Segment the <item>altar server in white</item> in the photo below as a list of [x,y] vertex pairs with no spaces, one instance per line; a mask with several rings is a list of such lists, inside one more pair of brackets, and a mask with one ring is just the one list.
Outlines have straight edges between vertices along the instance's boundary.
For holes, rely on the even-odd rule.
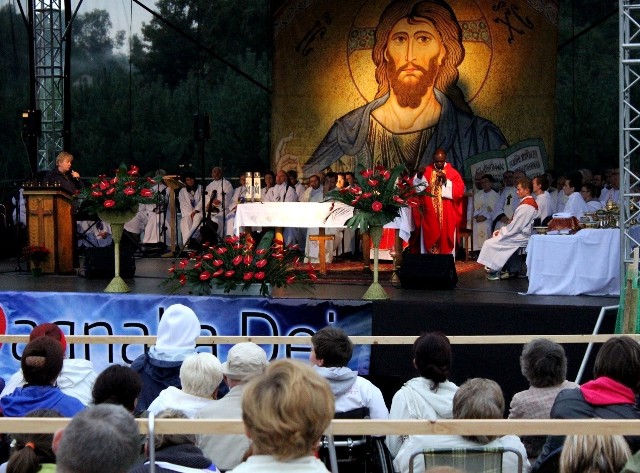
[[538,204],[539,215],[538,217],[542,223],[548,217],[552,217],[555,212],[555,203],[548,191],[549,187],[549,181],[546,175],[542,174],[533,178],[532,182],[533,186],[533,194],[537,204]]
[[511,268],[501,272],[506,263],[519,248],[526,245],[531,235],[534,220],[538,215],[538,206],[535,200],[531,195],[533,189],[531,180],[523,178],[518,181],[516,191],[520,202],[509,225],[493,232],[493,237],[484,242],[477,261],[491,270],[487,278],[491,280],[507,279],[510,273],[517,273],[520,268]]
[[492,218],[499,196],[492,187],[493,181],[493,177],[488,174],[482,175],[481,183],[482,189],[476,192],[473,201],[474,205],[473,220],[473,248],[481,248],[484,241],[491,236]]

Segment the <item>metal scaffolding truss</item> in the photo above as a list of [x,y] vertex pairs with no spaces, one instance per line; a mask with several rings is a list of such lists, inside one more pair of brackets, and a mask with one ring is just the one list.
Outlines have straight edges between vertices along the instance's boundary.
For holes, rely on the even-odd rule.
[[63,105],[64,83],[63,26],[61,0],[34,0],[34,25],[33,29],[35,53],[35,84],[37,108],[41,110],[41,136],[38,143],[38,153],[37,166],[38,170],[48,170],[54,167],[56,154],[63,149]]

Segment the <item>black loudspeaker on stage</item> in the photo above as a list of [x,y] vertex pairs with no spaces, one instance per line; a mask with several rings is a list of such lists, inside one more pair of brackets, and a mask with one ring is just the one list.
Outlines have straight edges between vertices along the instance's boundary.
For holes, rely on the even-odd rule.
[[401,288],[415,289],[452,290],[457,285],[458,279],[453,255],[427,254],[418,254],[404,253],[402,263],[398,273],[401,283]]

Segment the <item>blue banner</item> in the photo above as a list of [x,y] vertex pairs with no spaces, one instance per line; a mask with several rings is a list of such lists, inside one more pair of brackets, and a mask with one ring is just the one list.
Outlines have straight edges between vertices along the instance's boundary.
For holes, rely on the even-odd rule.
[[[28,335],[34,326],[47,322],[57,323],[66,335],[155,335],[161,313],[170,305],[180,303],[192,308],[199,318],[202,328],[202,335],[283,336],[308,335],[329,324],[341,327],[349,335],[371,336],[371,303],[366,301],[339,300],[335,301],[300,299],[278,299],[230,297],[175,296],[90,293],[11,292],[0,292],[0,334]],[[97,373],[113,363],[128,364],[144,352],[144,345],[101,345],[75,344],[67,347],[67,356],[71,358],[84,358],[92,361]],[[25,344],[3,344],[0,348],[0,376],[7,380],[20,366],[20,357]],[[285,357],[308,360],[311,345],[262,345],[270,359]],[[368,374],[370,353],[369,345],[356,345],[349,366],[363,374]],[[198,346],[198,351],[209,351],[225,362],[229,345]]]

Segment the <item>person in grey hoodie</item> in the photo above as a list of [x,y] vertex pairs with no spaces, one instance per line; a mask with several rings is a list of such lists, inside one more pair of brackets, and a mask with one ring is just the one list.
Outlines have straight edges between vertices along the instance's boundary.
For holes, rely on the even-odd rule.
[[389,414],[381,390],[366,379],[359,376],[357,371],[352,370],[346,366],[352,357],[353,345],[349,338],[343,330],[336,327],[328,326],[321,329],[312,336],[312,349],[310,355],[310,361],[316,371],[328,381],[335,398],[336,413],[345,412],[364,407],[369,408],[369,418],[374,419],[387,419]]
[[[441,331],[422,334],[413,344],[413,363],[420,376],[410,380],[393,396],[389,418],[393,420],[414,419],[423,419],[432,420],[452,418],[453,397],[458,389],[457,385],[448,380],[451,363],[451,347],[448,339]],[[406,437],[388,434],[386,442],[392,456],[396,456]]]

